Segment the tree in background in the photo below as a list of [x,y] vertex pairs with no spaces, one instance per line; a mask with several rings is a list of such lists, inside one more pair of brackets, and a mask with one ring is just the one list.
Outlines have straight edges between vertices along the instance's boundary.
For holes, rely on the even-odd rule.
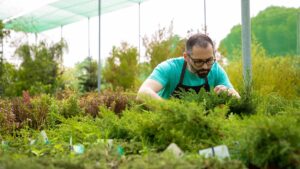
[[111,54],[112,55],[107,58],[106,64],[103,71],[103,80],[107,83],[111,85],[114,90],[118,87],[122,87],[124,89],[129,89],[135,86],[135,84],[137,79],[138,55],[137,49],[138,48],[129,46],[130,45],[125,42],[121,44],[121,47],[113,47]]
[[[253,82],[252,88],[254,92],[262,96],[267,96],[273,94],[278,95],[287,99],[296,99],[300,97],[300,86],[297,84],[300,84],[300,58],[295,56],[275,57],[268,57],[266,51],[258,41],[254,38],[251,45],[252,69],[252,78]],[[225,67],[226,72],[229,76],[230,80],[237,90],[241,92],[245,90],[244,89],[243,74],[240,72],[243,72],[243,68],[242,59],[231,61],[230,66]]]
[[21,95],[23,90],[28,90],[31,94],[46,93],[51,93],[55,92],[58,88],[62,87],[62,83],[60,77],[62,73],[61,67],[60,67],[62,59],[63,53],[67,49],[67,45],[65,41],[61,41],[57,43],[49,46],[45,42],[41,42],[37,45],[33,45],[25,44],[21,45],[15,52],[18,57],[22,60],[22,62],[18,71],[18,79],[15,85],[16,94]]
[[84,61],[76,65],[77,75],[76,75],[79,81],[79,90],[82,92],[87,92],[94,91],[96,88],[97,90],[97,71],[98,67],[97,62],[90,57],[87,57]]
[[178,35],[174,35],[173,32],[173,24],[171,23],[168,30],[164,27],[165,28],[160,29],[156,32],[154,34],[152,37],[151,41],[146,36],[143,40],[143,43],[146,48],[146,55],[149,58],[146,58],[150,61],[150,65],[152,69],[156,67],[159,63],[170,58],[178,57],[182,55],[185,49],[185,39],[181,39]]
[[[296,50],[297,36],[297,15],[300,11],[300,9],[293,8],[277,7],[270,7],[259,13],[256,17],[252,18],[251,23],[252,34],[261,45],[265,49],[268,56],[277,56],[296,55],[297,49]],[[237,25],[232,28],[230,34],[228,34],[226,38],[221,41],[220,46],[220,51],[225,52],[224,55],[231,59],[240,58],[241,54],[241,25]]]
[[[8,76],[7,78],[7,73],[5,73],[10,71],[11,70],[8,68],[11,68],[8,66],[12,66],[11,65],[4,63],[3,53],[2,48],[0,54],[0,96],[4,95],[4,90],[5,90],[7,86],[6,86],[8,81],[7,80]],[[3,40],[5,36],[9,36],[10,32],[8,30],[4,30],[4,25],[1,19],[0,22],[0,44],[1,44],[0,47],[1,48],[3,47],[1,45],[3,45]],[[7,68],[5,67],[9,67]],[[8,70],[5,69],[8,69]]]
[[15,89],[15,85],[18,79],[18,71],[15,66],[9,63],[5,62],[4,63],[0,65],[2,70],[3,70],[3,73],[1,73],[0,80],[0,86],[1,90],[0,92],[0,96],[8,96],[6,97],[16,96],[17,94],[16,90]]

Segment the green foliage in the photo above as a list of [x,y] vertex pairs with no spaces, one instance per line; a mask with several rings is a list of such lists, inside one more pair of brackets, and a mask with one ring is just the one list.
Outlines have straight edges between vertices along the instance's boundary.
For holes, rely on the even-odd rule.
[[[30,112],[30,122],[29,122],[31,127],[36,129],[40,129],[45,127],[47,118],[47,115],[49,111],[49,106],[51,103],[51,99],[49,95],[45,95],[45,94],[37,98],[33,98],[30,102],[32,108]],[[26,102],[25,103],[26,105]]]
[[151,67],[150,63],[146,62],[142,62],[144,63],[139,63],[138,66],[138,70],[137,68],[138,74],[136,86],[138,87],[142,86],[141,85],[145,80],[151,73],[154,70]]
[[177,158],[173,155],[164,153],[165,154],[158,154],[150,153],[148,154],[143,156],[139,156],[129,159],[124,164],[119,167],[122,168],[169,168],[184,169],[189,168],[210,169],[224,169],[228,168],[233,169],[243,169],[247,168],[239,161],[233,160],[226,160],[222,161],[215,158],[207,159],[201,158],[192,154],[187,155],[182,158]]
[[96,61],[92,60],[93,59],[89,57],[84,60],[84,61],[80,63],[75,66],[77,70],[76,75],[79,81],[79,90],[82,92],[87,92],[94,91],[97,87],[97,74],[98,66]]
[[[251,23],[252,34],[262,46],[265,49],[268,56],[276,56],[297,55],[297,50],[296,45],[297,41],[296,37],[297,33],[297,14],[299,13],[299,9],[295,8],[275,7],[270,7],[259,13],[256,17],[252,18]],[[228,34],[226,38],[221,41],[220,46],[220,51],[223,51],[225,56],[231,59],[238,59],[241,55],[241,25],[237,25],[232,28],[230,34]]]
[[237,25],[233,27],[232,27],[230,32],[220,43],[219,48],[218,50],[222,52],[222,54],[231,60],[237,60],[241,55],[241,25]]
[[[14,70],[13,66],[8,63],[5,63],[4,58],[3,51],[1,51],[0,54],[0,96],[4,96],[5,94],[8,90],[7,89],[10,85],[11,81],[10,80],[14,79],[15,76],[13,74],[9,74],[8,72],[13,71],[15,71]],[[10,32],[8,30],[4,30],[4,24],[1,19],[0,22],[0,39],[1,49],[3,46],[3,40],[5,36],[9,36]]]
[[209,110],[212,110],[217,107],[222,107],[227,106],[229,109],[227,115],[231,113],[241,115],[247,115],[254,114],[255,112],[256,106],[254,101],[251,97],[247,97],[245,93],[241,93],[241,99],[237,99],[236,97],[228,96],[229,95],[225,92],[218,94],[212,91],[208,92],[207,92],[203,89],[202,88],[198,94],[194,91],[189,91],[187,92],[183,91],[179,93],[179,97],[182,101],[187,102],[195,102],[199,104],[199,105],[203,105],[208,112],[209,114]]
[[78,69],[74,68],[65,68],[63,73],[61,77],[62,82],[63,80],[64,86],[64,90],[56,93],[59,94],[69,90],[75,91],[79,91],[80,89],[80,87],[79,82],[80,84],[78,77],[79,74]]
[[146,48],[146,56],[148,56],[150,61],[150,65],[152,69],[156,67],[159,63],[170,58],[182,56],[182,54],[185,49],[185,39],[181,39],[178,35],[173,35],[172,30],[173,32],[173,25],[172,23],[167,31],[165,27],[161,29],[160,29],[156,32],[155,33],[152,38],[151,41],[146,37],[143,41],[144,45]]
[[[300,133],[299,127],[300,125],[299,114],[289,114],[288,116],[284,115],[272,116],[255,116],[251,117],[245,121],[247,127],[240,128],[240,143],[239,150],[241,158],[244,161],[248,164],[251,164],[261,168],[295,168],[299,167],[300,163],[299,145]],[[238,136],[238,133],[235,134]]]
[[[271,93],[277,93],[281,96],[288,99],[292,99],[296,98],[300,96],[300,89],[298,84],[300,84],[300,72],[299,70],[300,58],[295,56],[277,57],[273,58],[267,57],[264,50],[259,43],[257,43],[254,41],[252,45],[251,54],[252,52],[252,89],[254,93],[258,93],[263,96],[269,95]],[[235,61],[231,62],[229,66],[225,67],[225,69],[229,76],[232,83],[238,90],[242,91],[244,87],[243,78],[243,74],[240,72],[243,72],[242,59]]]
[[0,20],[0,39],[2,40],[5,36],[9,36],[10,32],[9,30],[5,30],[4,27],[5,26],[2,20]]
[[75,168],[78,169],[85,169],[94,168],[98,169],[117,168],[123,169],[138,168],[179,168],[177,169],[193,168],[206,169],[204,168],[217,169],[224,169],[228,168],[235,169],[243,169],[247,168],[239,161],[233,160],[224,160],[222,161],[214,158],[212,159],[205,159],[200,157],[193,154],[186,155],[182,158],[177,158],[169,154],[157,154],[153,153],[147,154],[143,156],[137,156],[121,157],[118,155],[116,146],[111,149],[107,149],[103,144],[94,144],[84,155],[76,156],[72,156],[68,155],[53,157],[52,158],[46,157],[36,157],[20,156],[14,157],[7,155],[2,156],[0,163],[2,167],[7,168],[13,169],[22,168],[28,168],[37,169],[41,168],[52,169],[58,169],[62,168],[71,169]]
[[15,85],[18,79],[17,72],[18,74],[18,72],[14,65],[11,64],[6,62],[3,62],[0,69],[2,70],[2,72],[0,76],[0,96],[6,96],[10,97],[12,96],[16,96],[17,94],[15,89],[16,87]]
[[60,42],[49,47],[45,42],[40,42],[40,44],[31,46],[27,44],[22,45],[16,50],[16,54],[23,60],[18,71],[18,81],[11,85],[14,85],[17,96],[21,94],[23,90],[30,90],[30,94],[49,93],[53,93],[61,86],[59,78],[61,73],[59,64],[61,63],[63,50],[67,49],[66,48],[66,43],[63,41]]
[[82,112],[82,109],[80,108],[79,101],[78,97],[75,95],[73,95],[68,98],[61,101],[60,105],[61,105],[59,114],[66,118],[68,118],[78,115]]
[[2,39],[4,35],[3,34],[4,25],[1,19],[0,21],[0,39]]
[[138,57],[137,49],[128,45],[127,43],[123,43],[122,42],[121,47],[117,48],[118,47],[113,47],[111,55],[107,60],[106,65],[103,70],[103,80],[111,85],[112,85],[113,89],[116,89],[117,87],[121,87],[124,89],[128,89],[133,88],[137,79],[137,72],[138,64],[137,55]]
[[10,101],[8,100],[0,100],[0,133],[2,134],[9,133],[9,131],[13,130],[14,126],[15,118],[16,118],[12,111],[12,105]]
[[[229,97],[224,93],[218,96],[211,93],[184,93],[181,100],[173,99],[165,101],[147,100],[143,103],[132,103],[133,98],[127,97],[125,93],[119,92],[112,93],[111,91],[106,93],[89,93],[81,97],[73,93],[64,93],[55,99],[47,95],[32,97],[27,92],[23,92],[23,98],[17,98],[13,100],[0,100],[0,141],[4,141],[0,147],[0,166],[13,168],[22,166],[32,168],[39,167],[48,168],[102,168],[145,168],[243,168],[247,167],[272,168],[297,168],[300,164],[299,143],[300,135],[299,131],[300,121],[299,115],[300,103],[297,99],[289,100],[274,94],[264,97],[254,94],[248,96],[250,100],[255,101],[256,106],[255,113],[246,115],[243,113],[239,114],[232,107],[243,108],[244,105]],[[197,154],[198,150],[222,144],[228,145],[232,161],[228,159],[220,161],[214,158],[204,159]],[[177,144],[184,152],[183,157],[177,158],[163,151],[172,142]],[[73,145],[80,143],[85,146],[85,152],[79,156],[70,150],[70,140],[71,136]],[[50,143],[46,145],[40,134],[41,129],[46,131]],[[120,108],[118,114],[112,102],[127,106]],[[99,112],[93,118],[88,111]],[[118,150],[122,146],[125,156],[120,154]],[[113,139],[113,144],[109,145],[106,139]],[[87,117],[82,113],[83,108]],[[125,97],[115,97],[123,95]]]
[[[164,150],[169,144],[173,142],[179,145],[183,150],[196,151],[202,148],[208,147],[219,143],[219,139],[220,135],[218,125],[212,123],[213,115],[206,116],[206,112],[203,106],[192,102],[187,102],[181,103],[177,99],[164,102],[157,102],[151,101],[147,104],[149,111],[144,111],[136,107],[124,112],[118,123],[116,123],[119,127],[119,132],[128,139],[132,139],[149,144],[159,151]],[[225,118],[225,113],[219,115],[224,118]]]

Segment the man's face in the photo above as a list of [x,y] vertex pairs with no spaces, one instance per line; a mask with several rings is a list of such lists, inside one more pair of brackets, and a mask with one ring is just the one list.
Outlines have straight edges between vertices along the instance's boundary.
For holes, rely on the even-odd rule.
[[198,47],[200,46],[195,46],[192,48],[192,52],[186,52],[184,55],[186,62],[187,60],[188,67],[191,72],[196,73],[199,77],[203,77],[202,78],[207,76],[211,68],[215,61],[215,59],[213,53],[213,48],[211,44],[209,44],[206,48]]

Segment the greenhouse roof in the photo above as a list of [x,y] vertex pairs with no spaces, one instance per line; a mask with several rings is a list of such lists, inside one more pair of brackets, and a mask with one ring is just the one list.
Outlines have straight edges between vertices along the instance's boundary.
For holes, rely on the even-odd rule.
[[[0,3],[0,20],[4,20],[5,24],[5,28],[14,30],[27,32],[36,33],[62,26],[82,20],[88,18],[93,17],[98,15],[99,0],[51,0],[46,4],[46,0],[2,0]],[[143,2],[147,0],[101,0],[101,14],[110,12],[136,4]],[[34,4],[38,2],[38,7],[31,11],[26,13],[26,10],[21,8],[26,5],[30,8],[30,4]]]

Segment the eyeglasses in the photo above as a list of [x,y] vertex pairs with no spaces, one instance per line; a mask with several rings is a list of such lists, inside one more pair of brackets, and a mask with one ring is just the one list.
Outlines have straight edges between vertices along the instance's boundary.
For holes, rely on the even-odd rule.
[[208,66],[210,66],[214,64],[215,62],[215,58],[213,57],[211,57],[205,60],[199,59],[194,59],[190,56],[192,55],[188,55],[194,64],[195,66],[200,67],[201,67],[205,64]]

